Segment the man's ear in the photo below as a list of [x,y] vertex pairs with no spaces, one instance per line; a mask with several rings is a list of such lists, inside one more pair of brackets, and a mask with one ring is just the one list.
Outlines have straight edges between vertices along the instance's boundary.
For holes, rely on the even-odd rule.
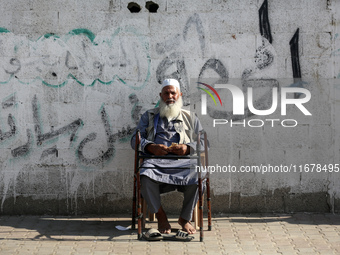
[[161,96],[161,94],[163,93],[159,93],[160,98]]
[[182,96],[182,92],[180,92],[180,96]]

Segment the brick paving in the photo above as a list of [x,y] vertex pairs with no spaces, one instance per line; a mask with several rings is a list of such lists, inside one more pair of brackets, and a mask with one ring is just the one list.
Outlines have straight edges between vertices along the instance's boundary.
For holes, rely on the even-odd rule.
[[[71,254],[139,254],[254,254],[340,254],[340,215],[328,214],[299,213],[295,214],[275,214],[225,215],[213,217],[213,231],[205,231],[204,242],[199,242],[199,233],[195,234],[195,239],[190,242],[172,242],[168,241],[150,242],[137,240],[136,230],[129,230],[123,231],[116,229],[116,225],[127,226],[131,224],[130,218],[117,216],[107,217],[62,217],[40,216],[0,216],[0,254],[60,254],[64,255]],[[170,218],[170,222],[174,230],[179,227],[175,218]],[[156,223],[147,223],[147,227],[156,227]]]

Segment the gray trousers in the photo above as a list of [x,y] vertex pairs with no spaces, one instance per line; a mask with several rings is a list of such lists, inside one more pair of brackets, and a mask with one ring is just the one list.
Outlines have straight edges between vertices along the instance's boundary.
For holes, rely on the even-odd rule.
[[184,198],[182,206],[180,217],[188,221],[191,221],[193,211],[195,207],[199,197],[198,191],[198,187],[196,184],[190,185],[174,185],[158,182],[146,176],[141,175],[141,191],[143,198],[147,201],[148,208],[151,213],[157,213],[161,205],[161,198],[160,194],[163,193],[173,191],[177,189],[180,192],[184,193]]

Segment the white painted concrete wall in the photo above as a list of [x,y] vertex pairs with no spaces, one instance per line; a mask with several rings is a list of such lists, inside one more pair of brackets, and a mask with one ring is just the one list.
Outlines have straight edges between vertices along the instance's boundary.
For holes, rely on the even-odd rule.
[[[296,1],[268,0],[268,18],[260,26],[262,0],[234,0],[180,1],[154,0],[159,6],[157,13],[150,13],[145,7],[146,1],[135,0],[141,7],[140,13],[130,13],[127,0],[72,1],[68,0],[1,0],[0,69],[1,106],[0,111],[0,180],[1,210],[5,213],[106,213],[129,210],[132,190],[133,152],[130,147],[129,139],[141,113],[158,103],[159,81],[168,76],[179,77],[188,109],[200,104],[192,96],[200,94],[194,79],[223,78],[225,82],[244,88],[253,84],[258,107],[264,110],[270,99],[261,97],[270,93],[273,86],[287,87],[297,82],[292,66],[290,42],[298,28],[299,76],[303,87],[311,91],[312,99],[305,105],[313,116],[305,116],[295,107],[288,108],[287,116],[281,116],[280,108],[267,118],[276,119],[296,119],[298,123],[297,127],[268,126],[257,128],[248,127],[212,126],[213,119],[231,119],[231,95],[219,89],[224,106],[214,106],[209,99],[208,115],[201,118],[211,143],[210,166],[259,166],[264,165],[296,167],[297,171],[288,173],[215,173],[211,175],[216,212],[243,211],[340,211],[340,172],[329,172],[330,167],[340,163],[340,82],[340,38],[339,34],[340,6],[336,0],[308,0]],[[327,167],[327,171],[300,172],[299,165],[320,164]],[[266,116],[246,116],[239,121],[255,119],[266,120]]]

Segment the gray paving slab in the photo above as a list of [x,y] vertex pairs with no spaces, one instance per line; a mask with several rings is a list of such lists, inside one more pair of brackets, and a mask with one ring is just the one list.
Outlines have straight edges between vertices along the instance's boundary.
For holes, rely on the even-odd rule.
[[[340,215],[328,214],[297,213],[295,214],[258,214],[242,215],[236,214],[214,216],[212,231],[204,231],[204,242],[199,242],[199,233],[194,234],[195,239],[190,242],[174,242],[168,241],[150,242],[137,240],[137,231],[129,229],[124,231],[116,229],[117,225],[127,227],[131,225],[130,217],[116,215],[108,217],[88,217],[22,216],[0,216],[0,254],[52,254],[154,254],[270,254],[340,254]],[[174,232],[178,227],[176,218],[169,217]],[[157,222],[147,222],[146,228],[157,227]]]

